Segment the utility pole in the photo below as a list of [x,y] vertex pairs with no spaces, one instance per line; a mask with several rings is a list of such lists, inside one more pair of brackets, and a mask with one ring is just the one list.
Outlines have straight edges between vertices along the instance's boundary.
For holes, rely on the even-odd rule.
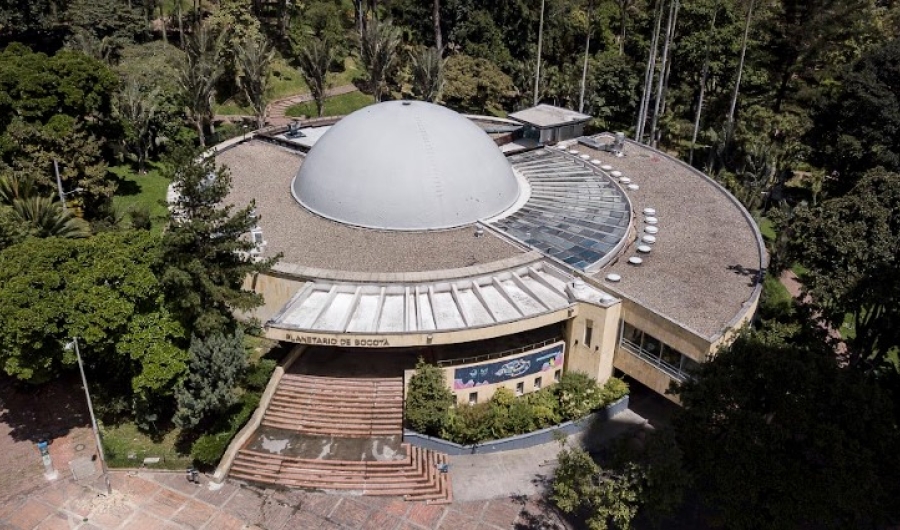
[[96,419],[93,409],[83,365],[77,338],[73,338],[71,343],[66,345],[67,349],[70,345],[74,346],[75,351],[88,405],[91,422],[99,457],[101,464],[102,473],[105,481],[108,495],[112,493],[111,485],[109,477],[107,465]]
[[741,53],[738,71],[734,87],[733,95],[727,119],[729,134],[730,135],[734,120],[734,116],[738,97],[745,57],[750,26],[754,4],[754,0],[751,0],[748,6],[748,10],[744,30],[742,41]]
[[533,104],[536,106],[539,100],[539,84],[542,48],[542,36],[544,16],[545,0],[541,0],[541,5],[539,27],[539,31],[537,47],[537,58],[535,78]]

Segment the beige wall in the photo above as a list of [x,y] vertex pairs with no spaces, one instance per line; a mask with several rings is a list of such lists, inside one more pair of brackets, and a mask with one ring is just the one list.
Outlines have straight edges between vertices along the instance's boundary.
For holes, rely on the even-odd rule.
[[672,383],[673,379],[661,370],[619,346],[614,357],[614,366],[634,379],[645,385],[659,394],[676,403],[680,403],[677,397],[666,393]]
[[[613,375],[613,360],[622,305],[617,303],[605,308],[582,302],[577,304],[577,311],[575,317],[568,322],[566,328],[566,340],[569,353],[566,357],[566,371],[582,371],[602,384]],[[589,347],[585,343],[585,333],[588,321],[592,323],[591,343]]]
[[699,362],[705,362],[710,351],[711,345],[709,341],[685,329],[655,313],[629,300],[623,300],[623,318],[627,322],[667,344],[684,354]]
[[264,304],[247,315],[256,318],[263,324],[283,308],[306,282],[302,280],[291,279],[263,274],[249,276],[245,279],[244,288],[262,295],[264,300]]

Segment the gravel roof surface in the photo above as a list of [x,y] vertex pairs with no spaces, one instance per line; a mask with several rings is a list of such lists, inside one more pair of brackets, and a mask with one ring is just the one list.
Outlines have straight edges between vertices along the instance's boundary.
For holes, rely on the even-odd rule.
[[475,238],[473,226],[433,232],[387,232],[344,225],[313,214],[297,203],[291,194],[291,182],[302,162],[302,157],[286,149],[261,141],[250,141],[217,155],[217,161],[229,167],[233,178],[233,189],[225,201],[242,207],[255,198],[266,245],[265,256],[283,252],[282,262],[317,268],[357,272],[417,272],[457,268],[487,263],[519,255],[526,252],[486,230],[483,237]]
[[[758,230],[729,196],[695,170],[676,162],[645,146],[629,142],[625,149],[626,157],[617,158],[606,152],[597,151],[579,144],[573,148],[612,166],[640,188],[635,191],[627,190],[636,214],[637,238],[645,235],[644,208],[656,209],[658,220],[657,241],[648,255],[638,252],[634,243],[618,258],[594,276],[605,285],[710,339],[714,337],[742,311],[742,306],[751,298],[763,257],[758,246]],[[615,284],[604,279],[609,272],[619,274],[622,280]],[[626,261],[633,256],[642,257],[643,264],[635,267]]]

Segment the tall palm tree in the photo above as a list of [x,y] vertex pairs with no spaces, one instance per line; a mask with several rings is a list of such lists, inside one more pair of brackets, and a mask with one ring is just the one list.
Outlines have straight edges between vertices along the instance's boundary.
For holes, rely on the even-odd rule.
[[727,119],[729,130],[733,127],[734,118],[740,86],[743,68],[745,60],[748,38],[754,5],[754,0],[749,0],[741,48],[741,52],[737,75],[735,82],[732,98]]
[[222,49],[224,39],[222,34],[217,38],[213,38],[206,29],[201,26],[192,37],[187,40],[185,58],[178,72],[178,80],[181,90],[182,98],[197,132],[201,147],[205,147],[205,139],[204,126],[212,121],[213,108],[212,101],[215,86],[224,71],[219,56]]
[[417,54],[413,54],[411,59],[413,74],[413,91],[416,96],[424,101],[435,102],[440,98],[444,83],[444,67],[446,60],[442,58],[440,48],[427,48],[422,50]]
[[265,124],[267,107],[271,90],[271,81],[270,74],[272,61],[275,53],[265,36],[258,34],[237,47],[235,56],[239,69],[238,82],[253,110],[257,120],[257,128],[262,128]]
[[370,87],[376,102],[380,102],[386,90],[386,78],[396,62],[397,56],[397,49],[400,43],[400,31],[388,21],[380,23],[376,18],[372,18],[364,28],[361,42],[360,57],[369,78]]
[[297,59],[301,73],[309,88],[316,104],[318,116],[322,116],[327,88],[326,77],[329,66],[333,58],[333,52],[326,39],[310,38],[305,46],[299,50]]

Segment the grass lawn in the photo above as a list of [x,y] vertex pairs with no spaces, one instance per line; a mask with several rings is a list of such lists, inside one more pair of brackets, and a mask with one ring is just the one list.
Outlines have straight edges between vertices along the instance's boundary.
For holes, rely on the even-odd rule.
[[[269,99],[275,100],[290,96],[310,92],[299,70],[288,64],[287,60],[277,54],[272,63],[272,91]],[[253,111],[247,106],[240,105],[232,99],[215,105],[215,113],[221,115],[254,115]]]
[[153,232],[161,231],[167,215],[167,208],[163,204],[170,181],[161,175],[156,167],[152,169],[143,175],[139,175],[128,165],[110,167],[110,171],[119,176],[119,186],[113,199],[113,203],[123,213],[127,213],[130,208],[140,205],[145,205],[149,208],[153,224]]
[[181,430],[174,428],[157,441],[139,431],[133,423],[125,423],[117,426],[101,426],[102,439],[109,467],[141,467],[145,458],[160,458],[159,464],[148,464],[148,468],[169,469],[184,469],[191,466],[192,461],[189,455],[182,455],[174,448]]
[[[374,103],[374,98],[370,95],[356,91],[326,99],[323,111],[323,115],[327,116],[346,115],[354,111]],[[289,107],[286,111],[286,116],[293,117],[308,116],[313,117],[317,115],[315,102],[311,101]]]
[[768,218],[762,217],[759,221],[759,228],[764,240],[768,243],[774,242],[776,238],[776,235],[773,224]]

